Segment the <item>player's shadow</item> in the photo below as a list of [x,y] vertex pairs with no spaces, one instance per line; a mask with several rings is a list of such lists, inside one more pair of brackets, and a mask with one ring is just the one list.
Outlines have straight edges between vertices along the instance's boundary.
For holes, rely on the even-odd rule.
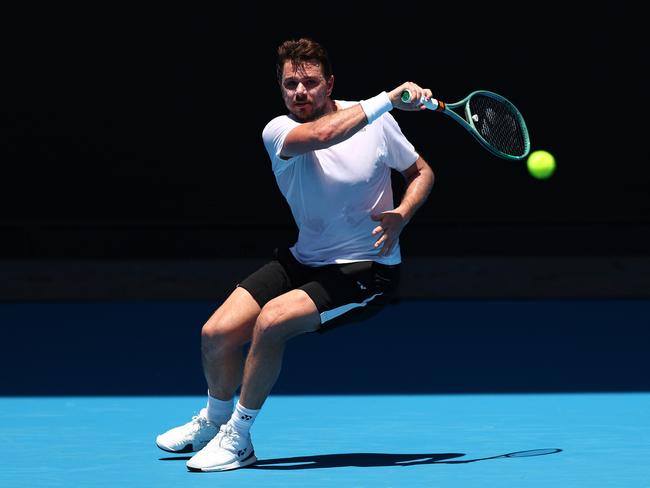
[[[300,469],[328,468],[345,467],[351,466],[364,467],[394,466],[401,465],[406,466],[416,464],[428,464],[462,456],[465,454],[459,453],[421,454],[395,454],[373,453],[348,453],[344,454],[333,454],[302,456],[259,460],[253,465],[247,468],[258,469],[291,470]],[[190,456],[180,456],[178,457],[166,457],[158,460],[171,461],[189,460]]]
[[[453,460],[466,455],[462,453],[426,453],[422,454],[414,453],[408,454],[362,453],[328,454],[257,460],[255,464],[245,469],[279,470],[293,470],[350,467],[373,467],[408,466],[432,464],[461,464],[487,460],[520,457],[528,457],[554,454],[562,451],[562,449],[554,448],[522,451],[488,457],[458,460]],[[190,457],[167,457],[159,460],[186,460]]]
[[291,470],[314,469],[350,467],[375,467],[398,466],[408,466],[424,464],[431,464],[464,456],[462,453],[408,454],[366,453],[346,453],[344,454],[329,454],[258,460],[254,465],[247,467],[251,469],[282,470]]

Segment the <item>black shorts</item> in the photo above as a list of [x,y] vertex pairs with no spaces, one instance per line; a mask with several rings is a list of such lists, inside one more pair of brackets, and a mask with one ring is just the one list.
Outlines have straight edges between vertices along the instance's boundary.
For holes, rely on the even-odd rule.
[[320,333],[343,324],[365,320],[376,314],[387,304],[395,300],[400,277],[400,265],[385,265],[372,261],[366,261],[343,264],[334,264],[315,267],[306,266],[297,261],[288,248],[282,248],[274,250],[274,259],[250,275],[238,285],[247,290],[261,307],[274,298],[294,289],[300,289],[306,292],[315,304],[320,314],[321,322]]

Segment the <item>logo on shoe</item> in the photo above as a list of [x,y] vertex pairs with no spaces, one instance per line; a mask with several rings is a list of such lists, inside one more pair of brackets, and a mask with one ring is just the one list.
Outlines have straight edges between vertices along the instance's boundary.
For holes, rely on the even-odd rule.
[[238,457],[241,457],[246,453],[247,449],[248,448],[246,448],[239,450],[237,453]]
[[251,417],[253,416],[247,415],[243,415],[239,418],[241,418],[241,420],[243,420],[247,421],[253,418]]
[[361,290],[366,290],[367,288],[366,286],[359,281],[357,281],[357,284]]

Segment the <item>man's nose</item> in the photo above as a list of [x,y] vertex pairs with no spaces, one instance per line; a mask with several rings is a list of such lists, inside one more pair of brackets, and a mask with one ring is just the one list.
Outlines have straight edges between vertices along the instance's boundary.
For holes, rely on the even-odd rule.
[[307,92],[306,88],[305,87],[302,83],[298,83],[297,87],[296,88],[296,93],[303,94]]

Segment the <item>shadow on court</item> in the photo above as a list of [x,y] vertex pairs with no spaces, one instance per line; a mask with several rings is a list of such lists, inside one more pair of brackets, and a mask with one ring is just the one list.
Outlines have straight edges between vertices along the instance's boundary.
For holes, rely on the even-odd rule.
[[[466,455],[462,453],[393,454],[379,453],[353,453],[304,456],[259,460],[253,465],[244,469],[287,470],[316,469],[350,467],[375,467],[408,466],[431,464],[461,464],[496,459],[539,456],[559,453],[563,449],[554,448],[550,449],[540,449],[521,451],[489,457],[461,460],[450,460]],[[160,458],[161,461],[184,461],[189,460],[191,456],[173,457]]]

